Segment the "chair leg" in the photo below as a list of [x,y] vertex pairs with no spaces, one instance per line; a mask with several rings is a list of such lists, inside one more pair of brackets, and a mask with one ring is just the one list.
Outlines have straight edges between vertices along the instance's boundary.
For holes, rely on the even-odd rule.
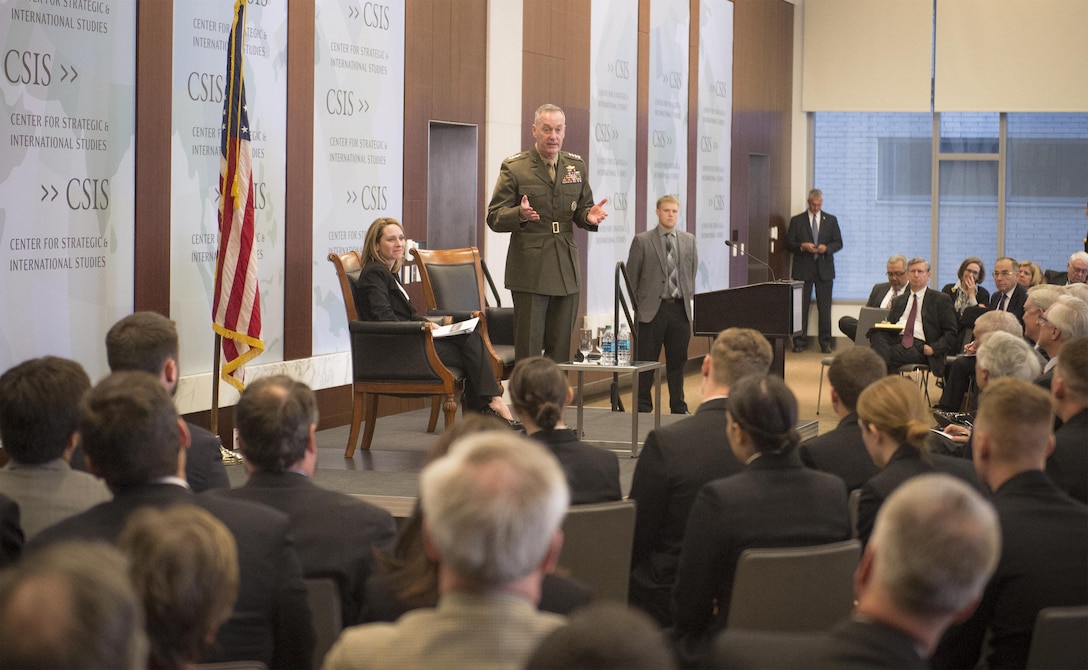
[[374,432],[377,414],[378,402],[379,397],[378,394],[370,393],[366,400],[366,423],[363,435],[362,446],[363,450],[370,450]]
[[922,369],[920,376],[920,382],[924,395],[927,408],[932,405],[929,390],[929,378],[930,374],[928,370]]
[[365,393],[353,392],[353,404],[351,424],[347,445],[345,451],[345,458],[353,458],[358,441],[360,430],[360,425],[363,420],[363,404]]
[[427,431],[429,433],[434,433],[436,429],[440,408],[441,410],[442,399],[441,395],[431,397],[431,409]]
[[452,394],[448,394],[443,397],[442,407],[444,416],[444,428],[447,428],[453,424],[455,420],[457,405]]
[[822,399],[822,389],[824,374],[825,366],[821,363],[819,383],[818,390],[818,402],[816,412],[817,416],[819,416]]

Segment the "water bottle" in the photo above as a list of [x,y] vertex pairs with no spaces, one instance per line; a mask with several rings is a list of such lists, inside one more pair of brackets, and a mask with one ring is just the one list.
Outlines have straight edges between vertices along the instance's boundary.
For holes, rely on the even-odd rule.
[[617,365],[624,366],[630,366],[632,362],[631,349],[631,334],[626,323],[620,325],[616,346],[616,351]]
[[615,338],[610,324],[605,329],[604,333],[601,339],[601,349],[602,351],[601,364],[607,366],[612,366],[616,365]]

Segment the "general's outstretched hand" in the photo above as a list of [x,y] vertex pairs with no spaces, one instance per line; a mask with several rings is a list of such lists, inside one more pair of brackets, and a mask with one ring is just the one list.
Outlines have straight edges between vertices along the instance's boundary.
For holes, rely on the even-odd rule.
[[587,214],[586,218],[589,223],[596,225],[605,219],[608,215],[603,206],[608,202],[608,198],[604,198],[593,206]]

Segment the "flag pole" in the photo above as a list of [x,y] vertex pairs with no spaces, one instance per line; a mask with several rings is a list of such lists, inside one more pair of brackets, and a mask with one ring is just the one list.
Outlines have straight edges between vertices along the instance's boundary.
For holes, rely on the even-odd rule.
[[214,334],[214,346],[212,384],[210,428],[211,432],[220,438],[220,443],[222,446],[222,439],[219,435],[218,426],[219,400],[219,379],[221,359],[221,340],[222,336],[218,333]]

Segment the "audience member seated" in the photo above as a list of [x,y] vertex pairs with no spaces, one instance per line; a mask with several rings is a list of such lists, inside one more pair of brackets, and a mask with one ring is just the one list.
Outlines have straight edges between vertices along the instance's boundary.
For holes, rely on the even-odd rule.
[[1077,251],[1072,254],[1068,260],[1066,272],[1060,272],[1052,270],[1047,270],[1045,274],[1048,283],[1057,286],[1064,286],[1069,284],[1082,283],[1088,282],[1088,251]]
[[1021,323],[1010,312],[996,311],[987,311],[978,317],[974,325],[973,340],[965,345],[961,354],[950,361],[946,366],[944,388],[936,408],[947,411],[959,411],[963,408],[964,398],[971,386],[975,373],[977,351],[984,338],[991,333],[1001,331],[1021,337],[1023,330]]
[[718,334],[701,366],[701,403],[694,415],[652,430],[647,437],[635,467],[629,497],[637,503],[629,595],[629,603],[644,610],[665,628],[672,625],[671,597],[687,520],[694,500],[705,483],[740,472],[744,466],[733,454],[726,432],[726,409],[731,386],[748,375],[767,375],[773,358],[772,346],[763,335],[753,329],[729,328]]
[[17,562],[21,555],[24,542],[24,535],[20,523],[20,512],[18,503],[5,495],[0,494],[0,569],[5,568]]
[[537,611],[543,575],[555,567],[562,545],[561,522],[568,508],[569,492],[558,460],[539,444],[508,431],[501,433],[491,431],[465,437],[452,446],[449,454],[427,465],[420,474],[421,500],[424,515],[423,540],[428,555],[439,563],[439,599],[436,608],[411,611],[392,624],[367,624],[346,629],[324,660],[326,670],[365,668],[521,668],[542,638],[565,623],[565,617]]
[[857,524],[858,537],[865,544],[870,538],[877,513],[884,502],[895,489],[912,477],[929,472],[942,472],[959,477],[977,488],[981,488],[971,465],[964,460],[930,452],[928,441],[931,431],[931,420],[921,390],[909,379],[897,376],[889,376],[870,385],[859,396],[857,410],[863,440],[872,459],[881,470],[861,487]]
[[796,452],[798,444],[796,398],[778,376],[749,376],[732,386],[727,412],[727,433],[734,455],[747,467],[740,473],[708,483],[701,489],[693,505],[684,536],[674,597],[675,632],[682,665],[705,656],[705,646],[727,623],[735,569],[741,553],[748,548],[785,547],[818,545],[850,539],[851,533],[846,488],[839,477],[805,468]]
[[985,278],[985,272],[982,260],[976,257],[969,257],[962,261],[957,272],[958,281],[944,286],[941,291],[952,299],[954,309],[959,317],[959,330],[972,327],[976,318],[985,310],[989,299],[989,292],[981,284]]
[[[393,622],[406,612],[419,608],[433,608],[438,600],[438,565],[425,551],[422,532],[423,521],[422,506],[417,502],[412,513],[399,530],[391,555],[379,554],[377,569],[367,581],[362,622]],[[589,603],[593,595],[587,585],[549,572],[543,579],[538,610],[565,615]],[[469,415],[453,424],[438,437],[426,457],[428,464],[445,455],[453,443],[465,436],[487,431],[508,432],[508,425],[499,418],[480,415]]]
[[[112,326],[106,336],[107,358],[111,371],[144,371],[156,377],[171,396],[176,394],[180,377],[178,333],[174,322],[156,312],[137,312],[122,319]],[[191,442],[186,453],[185,476],[190,488],[196,493],[212,489],[227,489],[231,487],[223,464],[220,438],[205,428],[187,422]]]
[[927,661],[947,627],[972,613],[998,560],[1000,549],[998,521],[993,508],[979,493],[955,478],[937,473],[913,478],[891,495],[877,516],[874,532],[855,574],[856,607],[852,618],[827,632],[811,634],[788,634],[726,630],[716,641],[713,668],[796,670],[840,670],[845,668],[901,670],[929,668]]
[[148,643],[144,628],[144,611],[127,573],[127,561],[120,552],[106,544],[59,543],[37,553],[0,575],[0,668],[53,668],[71,670],[142,670],[148,667]]
[[[384,217],[375,220],[368,229],[361,254],[364,265],[353,289],[357,313],[360,319],[366,321],[417,321],[432,330],[438,326],[417,313],[399,279],[399,272],[405,260],[406,245],[403,228],[396,219]],[[435,349],[443,364],[464,371],[466,383],[463,401],[469,410],[497,415],[509,421],[514,419],[502,398],[502,393],[483,340],[478,330],[461,335],[434,340]]]
[[1027,290],[1035,286],[1048,284],[1040,266],[1035,262],[1028,260],[1021,260],[1018,265],[1017,276],[1017,282]]
[[928,364],[932,372],[943,372],[945,356],[955,351],[957,344],[957,317],[950,298],[945,294],[927,287],[930,277],[930,264],[926,259],[915,257],[908,264],[909,291],[893,300],[888,322],[900,326],[901,332],[871,331],[870,340],[873,349],[885,362],[889,373],[894,373],[899,367],[909,364]]
[[192,668],[203,658],[206,647],[214,641],[218,628],[231,615],[238,592],[239,572],[236,543],[227,528],[206,511],[191,505],[177,505],[161,511],[153,508],[142,509],[131,515],[118,541],[118,546],[129,558],[129,574],[144,607],[150,650],[148,667],[165,670]]
[[993,275],[995,282],[995,291],[992,295],[988,306],[989,310],[1007,311],[1012,313],[1023,323],[1024,306],[1027,295],[1026,289],[1017,282],[1017,261],[1009,257],[1000,257],[995,261]]
[[18,503],[21,514],[20,522],[25,539],[29,541],[45,528],[113,497],[103,481],[87,473],[71,469],[69,460],[79,441],[77,430],[80,398],[90,387],[89,377],[77,362],[61,358],[48,356],[27,361],[9,369],[0,378],[0,439],[12,460],[0,470],[0,491]]
[[1066,285],[1063,289],[1067,295],[1070,295],[1088,303],[1088,284],[1084,283],[1074,283]]
[[561,668],[569,670],[672,670],[676,664],[666,638],[662,631],[650,617],[642,611],[614,602],[601,602],[582,609],[571,617],[568,624],[558,629],[545,638],[533,653],[525,666],[525,670],[553,670]]
[[1072,296],[1063,294],[1037,319],[1039,330],[1038,346],[1046,352],[1048,360],[1036,382],[1049,391],[1054,368],[1057,364],[1061,350],[1065,343],[1075,338],[1088,336],[1088,303]]
[[237,543],[241,579],[238,598],[232,617],[221,629],[205,662],[257,660],[272,668],[309,668],[312,664],[314,637],[306,589],[288,530],[288,519],[282,513],[262,505],[206,495],[193,495],[184,481],[185,448],[189,440],[187,424],[180,419],[169,395],[156,378],[144,372],[120,372],[109,375],[86,394],[80,406],[79,428],[89,470],[103,478],[115,497],[43,531],[30,544],[31,548],[66,540],[101,540],[115,543],[130,515],[144,507],[161,508],[183,503],[194,504],[206,509],[227,526]]
[[286,514],[304,576],[312,578],[330,578],[336,582],[339,592],[344,626],[359,623],[365,596],[366,582],[373,570],[374,550],[391,548],[396,529],[393,518],[387,511],[346,494],[321,488],[312,482],[318,459],[315,438],[318,419],[316,396],[309,387],[286,376],[272,376],[258,379],[247,386],[234,410],[240,445],[250,476],[244,486],[215,494],[270,506]]
[[849,492],[859,488],[879,471],[868,452],[862,439],[856,408],[858,397],[865,388],[886,376],[885,364],[870,348],[856,347],[836,355],[828,369],[828,376],[832,406],[839,419],[838,425],[831,432],[809,439],[800,445],[800,456],[805,465],[811,468],[839,476],[844,482]]
[[994,493],[992,500],[1000,519],[1002,556],[979,606],[969,620],[948,630],[932,660],[935,668],[974,668],[983,649],[984,638],[990,651],[985,663],[988,668],[1025,668],[1036,614],[1047,606],[1088,606],[1088,506],[1067,497],[1042,472],[1051,443],[1052,410],[1050,397],[1042,389],[1022,380],[1009,378],[993,381],[981,397],[974,438],[974,463],[979,475]]
[[[896,254],[888,258],[886,272],[888,282],[877,283],[873,287],[865,306],[886,309],[890,309],[892,301],[906,291],[907,281],[907,258],[901,254]],[[838,323],[840,331],[851,341],[855,341],[858,322],[857,318],[852,316],[842,316]]]
[[1051,393],[1056,415],[1062,422],[1061,426],[1055,433],[1056,446],[1047,459],[1046,472],[1053,482],[1072,497],[1083,503],[1088,503],[1088,338],[1082,337],[1068,341],[1062,349],[1062,354],[1055,368],[1051,388]]
[[1047,358],[1045,351],[1038,347],[1039,331],[1040,329],[1038,319],[1062,294],[1061,288],[1048,285],[1040,285],[1029,290],[1023,319],[1025,338],[1031,342],[1043,365],[1045,365]]
[[[1001,331],[989,334],[979,348],[976,380],[981,395],[990,382],[1006,377],[1012,377],[1032,382],[1038,375],[1041,369],[1040,361],[1024,338]],[[969,460],[972,458],[972,428],[974,416],[973,412],[966,415],[970,420],[968,425],[964,422],[954,422],[944,428],[943,432],[948,435],[953,443],[963,445],[956,453]]]
[[550,359],[538,356],[518,361],[512,373],[509,383],[513,408],[522,423],[528,436],[546,446],[558,459],[565,473],[571,492],[571,505],[616,501],[622,498],[617,457],[613,452],[585,444],[579,440],[574,430],[567,427],[563,420],[564,407],[573,400],[573,391],[567,382],[565,373]]

